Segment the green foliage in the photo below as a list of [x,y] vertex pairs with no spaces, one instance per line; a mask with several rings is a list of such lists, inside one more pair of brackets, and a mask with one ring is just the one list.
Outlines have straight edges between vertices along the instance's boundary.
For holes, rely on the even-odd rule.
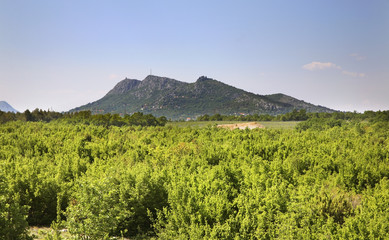
[[131,216],[131,212],[126,211],[123,201],[126,199],[121,199],[120,192],[118,191],[119,183],[114,177],[102,175],[97,178],[90,177],[77,181],[77,189],[75,190],[74,199],[70,200],[70,205],[66,216],[68,220],[68,225],[72,233],[78,234],[82,238],[102,239],[108,238],[109,234],[114,232],[115,228],[122,219],[126,217]]
[[17,192],[13,192],[9,190],[7,180],[2,170],[0,168],[0,239],[9,240],[14,240],[19,239],[21,240],[26,239],[30,239],[27,233],[27,228],[28,224],[26,220],[27,216],[28,206],[24,206],[20,204],[20,198]]
[[300,121],[311,120],[314,122],[318,122],[323,121],[327,124],[333,124],[340,123],[340,120],[352,120],[357,121],[364,120],[368,120],[371,122],[377,122],[381,123],[389,121],[389,111],[381,111],[375,112],[371,111],[367,111],[363,114],[355,112],[334,112],[330,113],[326,112],[308,112],[304,109],[294,109],[288,112],[276,115],[262,114],[241,114],[225,115],[215,114],[211,116],[207,114],[197,117],[197,121]]
[[98,162],[95,166],[91,167],[85,175],[76,182],[76,187],[66,214],[68,225],[71,233],[74,233],[82,238],[87,236],[93,239],[101,239],[106,238],[110,235],[114,235],[118,236],[122,233],[133,236],[151,231],[151,222],[148,217],[148,208],[155,213],[155,210],[167,205],[167,195],[162,184],[161,177],[156,174],[151,175],[149,166],[141,164],[128,169],[124,166],[115,168],[109,167],[114,162],[106,163]]
[[[387,121],[382,121],[381,113],[367,121],[359,121],[336,116],[321,118],[315,117],[299,124],[297,129],[278,129],[228,130],[209,126],[201,128],[162,126],[119,126],[88,123],[91,114],[81,112],[78,119],[84,119],[85,123],[71,124],[67,121],[37,122],[10,122],[0,125],[0,239],[28,239],[26,229],[28,225],[64,225],[75,239],[107,239],[120,236],[132,238],[191,239],[384,239],[389,237],[389,126]],[[46,238],[60,239],[60,235],[56,232]],[[145,115],[137,114],[134,118],[139,119]]]
[[207,114],[197,117],[197,121],[302,121],[306,120],[312,116],[314,115],[310,113],[307,113],[305,109],[299,109],[301,110],[294,109],[290,112],[288,112],[283,114],[275,115],[263,114],[257,115],[259,114],[247,115],[243,114],[235,115],[227,115],[215,114],[211,116]]
[[304,130],[311,129],[316,131],[320,131],[331,128],[338,126],[337,127],[343,126],[341,125],[344,124],[344,121],[331,118],[314,118],[300,123],[296,126],[297,131],[298,130]]
[[166,117],[162,116],[157,118],[150,114],[145,114],[138,112],[131,115],[126,115],[122,117],[118,114],[100,114],[92,115],[91,111],[84,111],[69,113],[60,113],[36,109],[31,113],[28,109],[23,113],[17,113],[7,112],[7,113],[0,111],[0,123],[5,123],[11,121],[16,121],[18,120],[28,122],[49,122],[57,120],[68,123],[77,124],[90,124],[108,127],[109,126],[122,126],[126,125],[139,126],[164,126],[167,121]]
[[389,182],[387,178],[383,178],[377,185],[375,188],[367,188],[360,206],[356,210],[355,216],[347,218],[343,227],[340,232],[341,237],[347,239],[389,239],[389,210],[388,206],[389,200]]

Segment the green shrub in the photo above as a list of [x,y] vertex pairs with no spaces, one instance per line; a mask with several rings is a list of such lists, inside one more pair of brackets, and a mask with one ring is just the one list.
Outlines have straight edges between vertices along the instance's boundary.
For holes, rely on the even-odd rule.
[[8,188],[8,184],[4,176],[2,171],[0,169],[0,239],[9,240],[14,240],[33,239],[28,236],[27,227],[28,229],[28,224],[26,220],[27,216],[28,208],[29,207],[20,205],[20,199],[18,193],[11,193]]

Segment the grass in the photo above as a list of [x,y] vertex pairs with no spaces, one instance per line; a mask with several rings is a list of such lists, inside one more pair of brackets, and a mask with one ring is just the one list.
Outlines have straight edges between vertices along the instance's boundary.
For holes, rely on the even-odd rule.
[[[52,228],[48,227],[30,227],[29,230],[29,235],[33,237],[34,240],[46,240],[57,239],[70,240],[77,239],[69,233],[66,229],[59,230],[60,237],[59,238],[53,237],[55,236],[55,232]],[[134,240],[143,239],[149,240],[153,239],[153,238],[146,236],[145,237],[135,238],[134,239]],[[130,240],[127,238],[117,237],[113,237],[109,239],[124,240]]]
[[[221,124],[226,124],[245,123],[241,121],[189,121],[187,122],[169,122],[166,124],[167,126],[180,127],[186,127],[199,128],[218,125]],[[300,122],[298,121],[256,121],[261,124],[266,127],[264,128],[271,129],[292,129]]]
[[[52,238],[55,234],[55,232],[52,228],[48,227],[30,227],[29,230],[29,234],[31,237],[32,235],[34,240],[39,240],[52,239],[51,236]],[[72,239],[70,233],[66,230],[64,229],[59,231],[60,232],[60,236],[64,239]]]
[[258,122],[261,123],[265,128],[274,129],[292,129],[296,127],[296,125],[301,121],[264,121],[262,122]]

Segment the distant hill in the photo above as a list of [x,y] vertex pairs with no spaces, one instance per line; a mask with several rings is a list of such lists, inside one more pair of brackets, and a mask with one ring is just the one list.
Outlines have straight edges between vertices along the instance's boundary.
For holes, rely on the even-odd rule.
[[90,110],[94,113],[112,113],[129,114],[140,111],[146,114],[150,113],[156,116],[165,116],[171,119],[177,119],[196,118],[197,116],[207,114],[212,115],[218,113],[223,115],[240,114],[280,114],[292,111],[294,109],[305,109],[309,112],[333,112],[334,110],[324,107],[311,104],[283,94],[263,95],[254,94],[234,87],[213,79],[205,77],[200,77],[195,83],[187,83],[164,77],[149,75],[142,81],[134,79],[125,79],[120,82],[100,100],[85,105],[71,110],[72,111]]
[[16,110],[10,105],[5,101],[0,101],[0,111],[7,112],[12,112],[17,113],[18,111]]

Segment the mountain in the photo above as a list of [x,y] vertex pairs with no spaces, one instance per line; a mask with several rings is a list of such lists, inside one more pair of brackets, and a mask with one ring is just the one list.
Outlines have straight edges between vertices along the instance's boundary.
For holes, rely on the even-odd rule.
[[16,110],[10,105],[5,101],[0,101],[0,111],[7,112],[12,112],[17,113],[18,111]]
[[90,110],[94,113],[114,113],[129,114],[140,111],[146,114],[150,113],[156,116],[165,116],[172,119],[186,119],[187,117],[194,118],[200,115],[208,114],[211,115],[218,113],[223,115],[240,114],[279,114],[289,112],[295,109],[305,109],[309,112],[333,112],[334,110],[308,103],[283,94],[263,95],[254,94],[228,85],[216,80],[202,76],[195,83],[187,83],[164,77],[149,75],[142,81],[134,79],[125,79],[120,82],[100,100],[85,105],[71,110],[70,112],[86,110]]

